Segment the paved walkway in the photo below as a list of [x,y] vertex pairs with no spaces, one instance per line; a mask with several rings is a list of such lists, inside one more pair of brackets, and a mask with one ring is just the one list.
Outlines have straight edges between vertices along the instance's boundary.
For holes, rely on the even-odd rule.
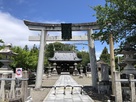
[[[60,78],[59,78],[54,86],[55,88],[52,88],[48,95],[47,96],[44,100],[43,102],[93,102],[93,101],[89,96],[84,94],[84,92],[82,93],[81,89],[81,85],[78,85],[76,81],[74,81],[72,77],[69,75],[61,75]],[[73,85],[73,89],[72,87]],[[56,92],[55,89],[56,88]]]

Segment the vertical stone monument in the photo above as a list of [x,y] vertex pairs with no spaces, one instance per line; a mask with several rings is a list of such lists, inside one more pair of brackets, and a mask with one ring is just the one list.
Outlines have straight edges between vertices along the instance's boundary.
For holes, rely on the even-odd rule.
[[97,65],[100,71],[99,74],[100,72],[99,77],[100,79],[98,85],[98,93],[105,94],[110,94],[111,92],[110,88],[111,90],[111,82],[108,80],[110,80],[109,75],[109,68],[108,64],[106,64],[103,60],[102,62],[101,60],[97,62]]

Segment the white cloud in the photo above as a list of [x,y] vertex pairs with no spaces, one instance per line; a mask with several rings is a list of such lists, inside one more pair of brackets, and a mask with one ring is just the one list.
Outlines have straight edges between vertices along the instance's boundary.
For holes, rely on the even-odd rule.
[[[88,46],[86,45],[81,47],[80,47],[79,51],[82,51],[89,52]],[[98,52],[95,48],[95,52],[96,58],[97,60],[101,59],[99,58],[102,52],[98,50]],[[80,46],[81,46],[81,45],[80,44]]]
[[[11,14],[3,12],[0,11],[0,39],[1,39],[6,43],[4,44],[11,43],[12,43],[13,46],[18,46],[25,47],[23,46],[28,45],[30,47],[34,45],[32,44],[38,44],[39,46],[39,42],[32,42],[28,41],[28,37],[32,35],[40,34],[40,32],[32,31],[31,32],[25,24],[24,24],[23,20],[18,19],[12,16]],[[51,36],[56,35],[56,34],[60,36],[61,33],[59,32],[49,32],[47,33]],[[61,23],[63,22],[57,21],[45,21],[45,23]]]
[[0,12],[0,39],[1,39],[6,43],[12,43],[13,46],[20,46],[24,47],[26,45],[33,45],[33,43],[29,41],[28,40],[28,36],[32,35],[32,33],[23,22],[23,21],[16,18],[12,16],[8,13],[6,13]]
[[99,56],[100,58],[101,52],[100,51],[96,51],[96,59],[99,60],[100,59]]
[[[39,32],[32,31],[31,32],[28,28],[23,22],[23,20],[20,20],[12,16],[8,13],[6,13],[0,12],[0,39],[2,39],[6,44],[8,43],[12,43],[13,46],[18,46],[25,47],[23,46],[28,45],[30,47],[34,45],[32,44],[35,44],[39,45],[39,42],[32,42],[28,41],[28,38],[29,36],[39,34]],[[79,51],[80,50],[88,51],[88,47],[85,45],[80,45]],[[82,31],[80,32],[76,31],[78,32],[73,32],[73,35],[83,35],[87,32],[82,32]],[[47,33],[51,36],[56,35],[54,34],[60,35],[60,32],[49,32]],[[96,56],[97,60],[98,60],[101,53],[101,51],[96,51]],[[84,46],[84,49],[81,48]],[[52,22],[47,22],[50,23]],[[59,21],[58,23],[60,23]],[[73,43],[72,41],[71,43]],[[83,43],[82,41],[81,43]]]
[[[28,41],[28,37],[32,35],[41,34],[38,32],[30,31],[26,25],[24,24],[23,20],[18,19],[12,16],[11,14],[3,12],[0,11],[0,39],[1,39],[6,43],[4,44],[11,43],[12,43],[13,46],[18,46],[25,47],[23,46],[27,45],[31,47],[34,44],[38,44],[39,46],[39,42],[32,42]],[[59,32],[49,32],[47,33],[51,35],[50,36],[56,35],[56,34],[60,36],[61,33]],[[44,21],[42,22],[49,23],[61,23],[63,22],[57,21]]]

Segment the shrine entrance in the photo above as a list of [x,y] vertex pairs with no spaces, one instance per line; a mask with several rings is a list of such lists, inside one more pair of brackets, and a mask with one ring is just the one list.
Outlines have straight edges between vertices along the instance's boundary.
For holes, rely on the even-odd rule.
[[78,59],[76,52],[74,51],[55,51],[54,56],[53,57],[48,59],[49,62],[53,64],[56,69],[58,74],[61,74],[61,72],[70,72],[68,73],[73,74],[73,71],[77,68],[75,68],[78,62],[79,63],[83,60],[79,58]]
[[[40,45],[38,61],[37,71],[36,82],[35,88],[41,88],[42,82],[42,77],[44,65],[44,54],[46,43],[46,42],[51,41],[88,41],[89,53],[91,67],[92,79],[92,86],[95,88],[97,88],[97,82],[98,76],[97,72],[96,59],[95,52],[94,39],[92,38],[93,30],[97,30],[98,28],[98,26],[96,22],[86,23],[72,23],[66,24],[68,23],[61,24],[57,24],[41,23],[28,21],[24,21],[25,25],[31,30],[37,31],[41,31],[41,35],[39,36],[29,36],[29,40],[32,41],[40,41]],[[87,31],[87,35],[79,36],[72,36],[72,32],[70,31]],[[47,33],[49,31],[61,31],[62,33],[62,37],[60,36],[48,36]]]

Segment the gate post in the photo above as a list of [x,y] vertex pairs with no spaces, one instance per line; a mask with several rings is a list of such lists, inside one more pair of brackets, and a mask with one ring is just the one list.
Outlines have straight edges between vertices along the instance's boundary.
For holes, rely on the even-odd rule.
[[[9,96],[11,99],[14,98],[15,98],[15,80],[12,80],[11,82],[11,86]],[[12,73],[12,79],[15,79],[15,75],[16,74]]]
[[135,83],[136,82],[132,81],[134,79],[134,75],[130,74],[129,76],[130,86],[131,96],[130,94],[131,98],[131,102],[136,102],[135,95]]
[[[122,92],[120,78],[120,72],[114,71],[116,72],[113,72],[114,79],[115,87],[115,102],[123,102],[122,99]],[[112,91],[114,91],[113,89]]]
[[22,77],[24,80],[23,79],[21,85],[22,93],[21,91],[22,102],[25,102],[27,98],[28,92],[28,80],[26,80],[28,78],[28,74],[27,71],[23,71],[23,77]]
[[2,77],[4,80],[1,80],[1,87],[0,91],[1,101],[5,101],[5,80],[4,78],[6,78],[7,74],[3,73],[2,76]]

